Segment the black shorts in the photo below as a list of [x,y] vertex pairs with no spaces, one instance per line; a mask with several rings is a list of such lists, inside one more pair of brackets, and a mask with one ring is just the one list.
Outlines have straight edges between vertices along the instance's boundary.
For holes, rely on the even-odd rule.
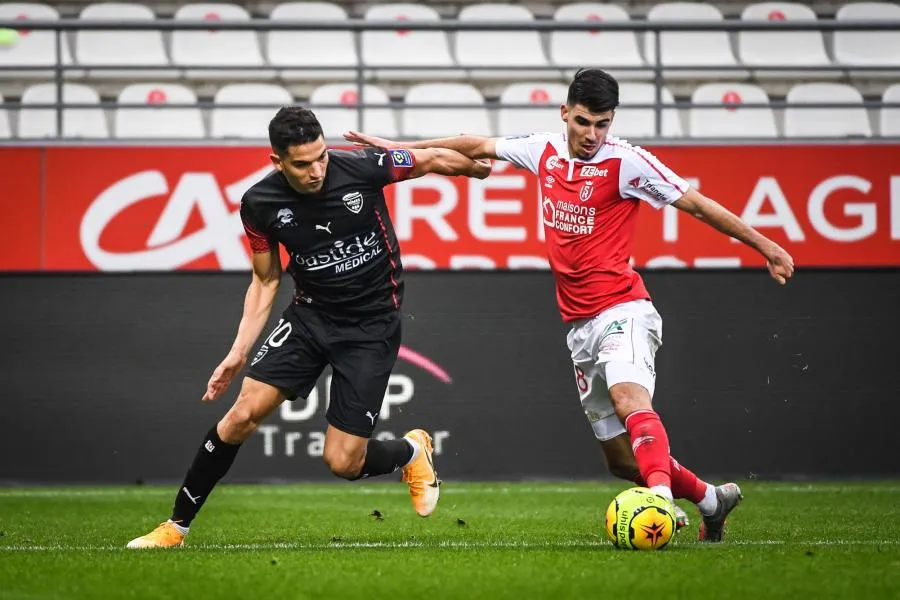
[[399,313],[393,312],[383,315],[353,319],[337,319],[293,303],[283,312],[281,320],[262,345],[252,360],[247,374],[250,378],[279,388],[288,400],[309,396],[326,365],[331,364],[333,371],[329,406],[326,413],[327,422],[341,431],[367,438],[371,436],[381,408],[391,372],[397,359],[401,341],[401,319]]

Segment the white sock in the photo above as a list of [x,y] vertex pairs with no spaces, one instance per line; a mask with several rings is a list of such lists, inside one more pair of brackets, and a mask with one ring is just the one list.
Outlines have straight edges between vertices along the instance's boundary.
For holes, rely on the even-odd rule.
[[673,495],[671,489],[667,486],[662,485],[652,486],[651,491],[656,494],[667,498],[670,502],[674,502]]
[[707,488],[704,497],[697,505],[701,514],[705,516],[710,516],[715,512],[718,506],[718,500],[716,495],[714,486],[707,484]]
[[187,535],[189,532],[189,527],[185,527],[180,525],[181,524],[176,523],[170,519],[168,519],[168,522],[174,526],[182,535]]
[[420,454],[422,450],[420,444],[415,440],[404,435],[404,439],[410,444],[413,449],[413,453],[408,463],[400,467],[404,467],[409,464],[416,460]]

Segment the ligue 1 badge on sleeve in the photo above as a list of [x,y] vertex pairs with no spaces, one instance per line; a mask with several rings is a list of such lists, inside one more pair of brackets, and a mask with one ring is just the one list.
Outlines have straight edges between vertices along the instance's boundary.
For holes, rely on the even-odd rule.
[[355,214],[359,214],[363,205],[363,196],[359,191],[346,194],[341,198],[346,208]]
[[409,151],[404,149],[396,149],[390,151],[391,160],[394,166],[397,167],[411,168],[413,165],[412,157]]

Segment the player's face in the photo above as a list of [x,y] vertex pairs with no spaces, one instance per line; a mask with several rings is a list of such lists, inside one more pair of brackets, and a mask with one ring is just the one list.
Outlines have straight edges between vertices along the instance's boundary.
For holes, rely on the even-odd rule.
[[563,105],[561,109],[562,120],[567,123],[568,144],[570,155],[583,160],[589,159],[594,156],[604,142],[614,116],[614,110],[607,111],[602,113],[591,113],[584,105],[577,104],[573,106]]
[[270,157],[276,169],[283,173],[286,179],[293,189],[300,193],[315,193],[321,190],[324,182],[328,161],[327,147],[323,138],[319,136],[317,140],[309,143],[290,146],[286,154],[282,156],[276,153],[271,154]]

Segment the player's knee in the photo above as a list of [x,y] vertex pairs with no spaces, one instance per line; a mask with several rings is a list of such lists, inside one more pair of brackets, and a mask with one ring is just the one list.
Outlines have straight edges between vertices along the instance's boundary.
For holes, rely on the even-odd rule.
[[637,384],[616,384],[610,390],[610,397],[616,413],[620,419],[624,419],[632,413],[641,410],[647,410],[652,409],[649,393],[641,386]]
[[252,411],[245,407],[239,402],[224,416],[219,426],[219,434],[223,441],[227,443],[239,443],[245,440],[256,431],[258,424],[254,418]]
[[344,453],[326,453],[323,457],[327,465],[335,476],[350,480],[358,478],[362,469],[363,464],[363,460],[359,457]]

